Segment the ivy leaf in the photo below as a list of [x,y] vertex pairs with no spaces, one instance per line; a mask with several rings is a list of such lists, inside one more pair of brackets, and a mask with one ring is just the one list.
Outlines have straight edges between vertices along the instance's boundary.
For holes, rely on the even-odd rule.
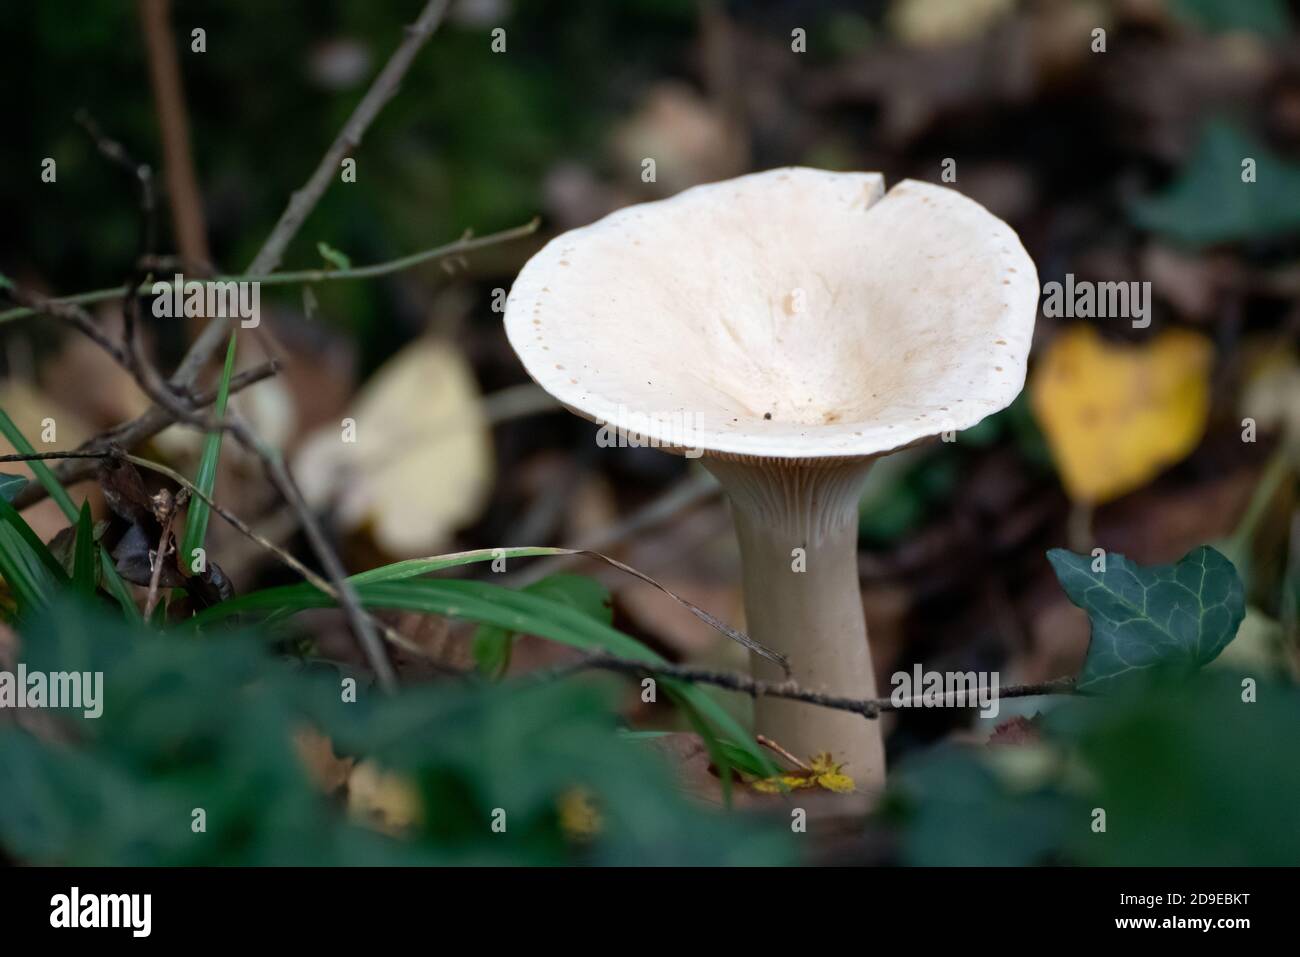
[[[1268,238],[1300,230],[1300,166],[1284,160],[1231,125],[1218,121],[1209,123],[1202,132],[1193,153],[1172,184],[1162,194],[1142,200],[1131,212],[1137,225],[1188,246],[1199,247],[1221,243]],[[1243,159],[1255,160],[1255,182],[1242,181]]]
[[1208,546],[1200,546],[1172,565],[1143,567],[1115,553],[1104,556],[1103,571],[1093,571],[1102,560],[1056,548],[1048,552],[1049,561],[1070,600],[1088,613],[1092,630],[1088,651],[1078,686],[1082,690],[1102,690],[1124,676],[1168,665],[1194,670],[1214,660],[1235,636],[1245,614],[1244,589],[1235,568],[1223,554]]

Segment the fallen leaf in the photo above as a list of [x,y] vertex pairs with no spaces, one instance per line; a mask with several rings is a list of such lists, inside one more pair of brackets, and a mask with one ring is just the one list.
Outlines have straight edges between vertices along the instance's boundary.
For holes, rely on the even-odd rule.
[[586,842],[595,839],[603,830],[603,820],[592,799],[590,792],[583,788],[574,787],[561,794],[557,801],[560,827],[567,836],[578,842]]
[[1066,490],[1073,500],[1095,504],[1106,502],[1144,485],[1163,469],[1185,457],[1202,438],[1209,410],[1209,379],[1213,350],[1208,338],[1181,329],[1164,332],[1148,345],[1135,346],[1106,343],[1090,326],[1076,325],[1055,338],[1031,379],[1031,399],[1034,413],[1046,436]]
[[383,770],[375,762],[367,760],[357,764],[348,777],[348,810],[353,817],[386,833],[397,836],[422,818],[422,808],[418,792],[410,781],[401,775]]
[[447,344],[427,339],[409,346],[377,371],[362,391],[349,417],[356,422],[353,442],[340,424],[324,427],[307,440],[295,458],[294,469],[308,502],[317,509],[334,503],[343,529],[370,528],[377,544],[392,556],[413,557],[433,552],[446,543],[453,531],[477,516],[485,501],[492,474],[490,438],[478,388],[466,359]]
[[1243,391],[1240,402],[1242,415],[1254,419],[1261,431],[1279,430],[1292,442],[1300,441],[1300,366],[1283,351],[1268,357],[1250,377]]
[[638,111],[614,131],[612,147],[623,167],[640,179],[645,159],[654,158],[656,175],[651,188],[667,196],[691,186],[736,175],[747,166],[748,150],[743,131],[686,85],[669,81],[652,87]]
[[351,757],[341,758],[336,755],[330,738],[309,727],[302,727],[294,734],[293,743],[299,758],[318,787],[326,794],[332,794],[348,783],[356,762]]
[[779,793],[786,790],[817,788],[839,794],[853,792],[855,785],[853,779],[842,771],[843,765],[833,761],[830,754],[824,752],[815,756],[809,763],[807,768],[786,772],[772,778],[756,780],[750,786],[763,793]]
[[888,22],[894,34],[905,43],[914,46],[937,46],[954,44],[973,39],[1014,8],[1016,0],[895,0],[888,11]]

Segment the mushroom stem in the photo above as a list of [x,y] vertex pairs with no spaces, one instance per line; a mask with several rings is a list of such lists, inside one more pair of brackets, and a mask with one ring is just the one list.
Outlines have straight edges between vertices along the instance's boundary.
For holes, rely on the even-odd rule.
[[[721,483],[731,501],[741,555],[747,630],[759,643],[788,657],[792,677],[802,688],[857,698],[875,698],[876,689],[861,600],[857,567],[858,505],[861,489],[872,458],[805,460],[709,457],[704,462]],[[883,787],[885,770],[880,721],[798,702],[763,696],[755,701],[755,730],[805,759],[829,751],[864,790],[875,791]],[[750,664],[755,678],[777,682],[786,678],[776,664],[752,655]]]

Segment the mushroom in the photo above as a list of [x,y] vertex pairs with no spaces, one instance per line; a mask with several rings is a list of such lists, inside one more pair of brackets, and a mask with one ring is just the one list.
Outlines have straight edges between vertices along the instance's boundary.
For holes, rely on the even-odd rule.
[[[523,267],[506,302],[506,335],[531,376],[566,407],[635,443],[703,457],[730,499],[742,560],[746,627],[752,639],[784,657],[800,689],[864,699],[877,694],[857,573],[858,502],[866,473],[877,457],[947,432],[965,429],[1012,402],[1023,386],[1039,291],[1036,270],[1011,227],[952,189],[906,179],[886,193],[881,174],[784,168],[692,188],[666,200],[631,206],[553,239]],[[806,703],[761,696],[755,702],[755,729],[798,755],[829,752],[868,790],[884,784],[884,753],[879,721]],[[778,681],[787,677],[776,663],[752,653],[753,676]]]

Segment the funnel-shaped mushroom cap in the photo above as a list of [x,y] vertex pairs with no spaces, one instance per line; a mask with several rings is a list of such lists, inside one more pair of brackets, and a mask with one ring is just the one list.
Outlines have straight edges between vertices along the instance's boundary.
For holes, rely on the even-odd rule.
[[667,200],[632,206],[552,240],[526,264],[507,299],[506,334],[532,377],[561,402],[586,417],[645,436],[657,444],[742,456],[804,458],[869,456],[947,431],[968,428],[1011,402],[1023,386],[1039,291],[1035,267],[1010,227],[954,190],[909,180],[885,193],[881,175],[786,168],[696,187]]

